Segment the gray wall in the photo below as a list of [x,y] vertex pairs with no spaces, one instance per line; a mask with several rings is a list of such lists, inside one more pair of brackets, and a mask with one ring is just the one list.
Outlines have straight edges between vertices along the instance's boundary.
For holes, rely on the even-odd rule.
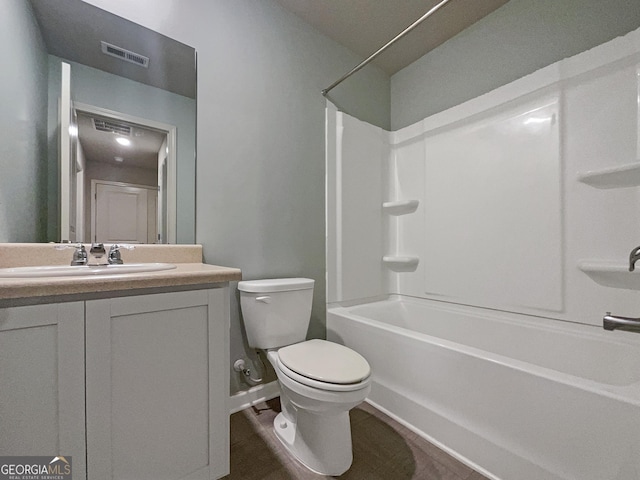
[[47,59],[44,45],[28,2],[21,0],[3,0],[0,17],[0,43],[4,45],[0,70],[0,131],[4,140],[0,139],[0,242],[38,242],[44,240],[46,225],[46,116],[42,112],[46,109],[47,93]]
[[[177,243],[195,243],[195,137],[196,105],[193,99],[153,87],[83,65],[64,60],[71,66],[72,101],[78,102],[176,126],[177,130]],[[58,100],[60,89],[61,64],[63,60],[50,54],[49,59],[49,140],[50,170],[49,177],[50,205],[57,205],[57,134]],[[56,239],[58,217],[56,212],[49,215],[49,234],[51,241]]]
[[[203,244],[206,263],[241,267],[245,279],[291,276],[304,276],[316,279],[311,336],[323,337],[325,333],[325,312],[324,99],[319,92],[360,61],[359,57],[321,34],[270,0],[137,0],[89,0],[94,4],[195,47],[198,53],[198,92],[197,241]],[[389,77],[380,70],[368,67],[332,93],[332,100],[347,112],[372,123],[389,128]],[[231,347],[232,360],[246,355],[235,290],[232,300]],[[237,383],[237,376],[232,372],[232,391],[248,387]]]
[[511,0],[502,7],[407,67],[393,75],[391,82],[391,127],[395,130],[487,92],[564,58],[574,55],[640,27],[640,0]]

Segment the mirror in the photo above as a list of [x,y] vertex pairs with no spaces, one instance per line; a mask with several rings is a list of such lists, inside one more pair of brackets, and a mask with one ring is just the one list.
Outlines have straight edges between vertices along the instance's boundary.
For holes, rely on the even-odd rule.
[[[0,241],[61,241],[152,243],[194,243],[195,233],[196,52],[193,48],[79,0],[11,0],[7,15],[0,22],[0,28],[17,47],[10,61],[17,67],[4,69],[6,74],[17,78],[0,80],[3,110],[0,119],[8,125],[12,120],[31,130],[32,136],[25,145],[22,138],[5,138],[5,142],[18,142],[9,148],[9,155],[0,155],[0,168],[7,175],[0,184]],[[13,184],[27,186],[20,189],[26,198],[28,189],[34,190],[26,207],[11,208],[9,196]],[[26,114],[12,98],[20,95],[34,104]]]

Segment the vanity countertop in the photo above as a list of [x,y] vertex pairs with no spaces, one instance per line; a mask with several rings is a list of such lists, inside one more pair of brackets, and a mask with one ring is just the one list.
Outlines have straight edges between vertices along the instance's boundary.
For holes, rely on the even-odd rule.
[[[164,262],[176,264],[176,269],[151,272],[86,276],[23,278],[0,278],[0,303],[31,299],[35,303],[54,301],[76,300],[80,296],[98,297],[127,295],[152,290],[182,289],[204,285],[242,280],[240,269],[211,265],[202,263],[202,247],[198,245],[139,245],[132,251],[122,251],[122,257],[125,263],[146,262]],[[67,264],[72,255],[72,250],[57,251],[52,244],[0,244],[0,268],[40,265],[62,265]]]

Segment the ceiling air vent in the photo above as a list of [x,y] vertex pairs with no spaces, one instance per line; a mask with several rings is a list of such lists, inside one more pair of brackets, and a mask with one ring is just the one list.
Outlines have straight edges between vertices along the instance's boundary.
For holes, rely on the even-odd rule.
[[149,63],[149,58],[145,56],[136,53],[111,44],[101,41],[101,47],[103,53],[137,65],[147,68]]
[[123,136],[131,136],[131,126],[124,124],[102,119],[93,118],[94,127],[98,131],[107,132],[117,134]]

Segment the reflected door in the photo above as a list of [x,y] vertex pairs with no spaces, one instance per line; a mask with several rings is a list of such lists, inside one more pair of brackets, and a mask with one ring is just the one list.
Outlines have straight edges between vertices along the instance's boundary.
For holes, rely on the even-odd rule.
[[111,243],[147,243],[156,236],[156,192],[151,189],[139,186],[134,186],[103,183],[96,182],[94,186],[94,202],[92,228],[93,232],[92,237],[94,242]]

